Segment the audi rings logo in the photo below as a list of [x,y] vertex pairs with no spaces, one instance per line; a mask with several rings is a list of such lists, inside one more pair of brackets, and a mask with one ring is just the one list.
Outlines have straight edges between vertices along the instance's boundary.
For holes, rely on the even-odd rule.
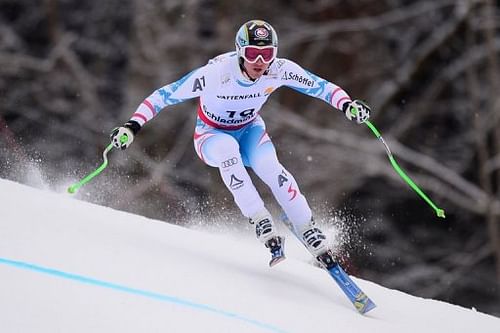
[[222,162],[222,164],[221,162],[222,168],[226,168],[234,165],[238,163],[238,158],[234,157],[232,158]]

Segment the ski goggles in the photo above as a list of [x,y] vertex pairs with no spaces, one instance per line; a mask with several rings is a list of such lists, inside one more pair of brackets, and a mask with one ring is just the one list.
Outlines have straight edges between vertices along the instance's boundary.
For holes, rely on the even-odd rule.
[[266,46],[262,47],[254,46],[246,46],[241,48],[241,55],[247,62],[252,63],[256,63],[259,58],[260,58],[262,62],[268,64],[272,62],[276,56],[277,48],[273,46]]

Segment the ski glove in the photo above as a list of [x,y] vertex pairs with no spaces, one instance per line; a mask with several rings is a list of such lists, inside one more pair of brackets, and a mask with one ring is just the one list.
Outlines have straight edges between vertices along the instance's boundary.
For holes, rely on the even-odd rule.
[[360,100],[354,100],[354,101],[343,103],[342,109],[346,116],[350,121],[355,120],[359,125],[365,122],[369,119],[371,111],[370,107],[364,102]]
[[133,141],[135,136],[142,127],[135,121],[131,120],[126,123],[122,126],[114,128],[110,135],[111,141],[114,147],[119,148],[123,150],[129,147]]

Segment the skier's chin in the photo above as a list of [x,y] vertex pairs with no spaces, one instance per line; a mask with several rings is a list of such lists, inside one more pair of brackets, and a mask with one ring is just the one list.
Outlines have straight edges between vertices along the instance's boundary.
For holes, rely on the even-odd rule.
[[250,76],[254,79],[257,79],[261,77],[264,73],[266,69],[267,68],[261,67],[252,67],[250,71],[249,72]]
[[254,69],[252,75],[254,79],[260,78],[263,75],[264,71],[265,70],[259,69]]

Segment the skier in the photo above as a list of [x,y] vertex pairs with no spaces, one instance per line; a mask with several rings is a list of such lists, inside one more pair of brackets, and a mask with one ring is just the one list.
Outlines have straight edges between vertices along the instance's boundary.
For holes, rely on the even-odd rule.
[[[370,117],[370,109],[363,101],[352,100],[342,88],[307,71],[297,64],[285,58],[277,58],[278,40],[276,32],[269,23],[259,20],[251,20],[241,26],[235,37],[236,51],[225,53],[213,58],[204,66],[192,71],[177,81],[156,90],[140,104],[127,123],[112,130],[111,139],[114,146],[121,149],[128,148],[141,128],[166,107],[194,98],[198,98],[197,118],[194,136],[194,147],[199,158],[208,165],[219,169],[222,179],[242,213],[255,226],[256,236],[271,252],[270,267],[284,259],[284,237],[277,233],[273,219],[253,184],[245,167],[249,167],[267,184],[289,220],[295,233],[314,257],[329,270],[335,260],[323,232],[314,223],[311,210],[294,177],[278,160],[275,148],[266,131],[265,123],[260,115],[261,108],[273,91],[282,86],[286,86],[305,94],[322,100],[344,113],[346,117],[359,123],[365,122]],[[125,135],[127,140],[119,140]]]

